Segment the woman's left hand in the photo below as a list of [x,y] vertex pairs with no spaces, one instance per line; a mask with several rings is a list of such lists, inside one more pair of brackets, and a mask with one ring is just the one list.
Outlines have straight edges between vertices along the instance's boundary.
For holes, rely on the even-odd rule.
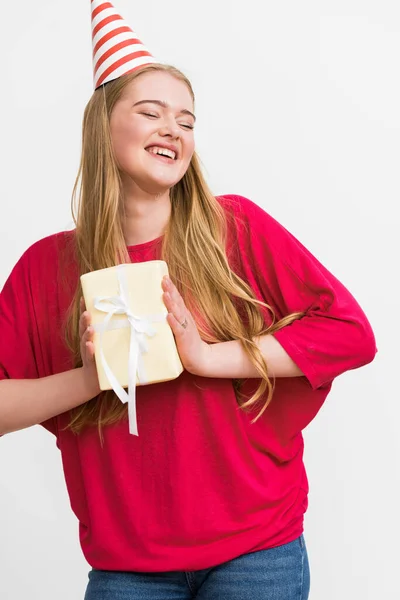
[[202,376],[206,376],[207,370],[207,365],[210,359],[211,349],[210,345],[203,341],[200,336],[195,322],[190,312],[186,307],[182,297],[175,286],[169,278],[165,276],[162,281],[162,287],[164,291],[163,300],[168,311],[167,320],[172,330],[183,367],[190,373]]

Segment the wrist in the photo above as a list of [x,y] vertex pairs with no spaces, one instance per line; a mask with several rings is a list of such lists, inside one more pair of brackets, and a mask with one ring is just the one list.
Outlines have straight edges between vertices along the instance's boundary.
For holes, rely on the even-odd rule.
[[201,372],[198,374],[204,377],[212,378],[219,377],[220,368],[219,364],[220,358],[220,349],[221,343],[219,342],[217,343],[205,344],[205,347],[201,364]]
[[211,377],[210,373],[212,372],[212,345],[202,341],[201,351],[197,353],[197,358],[194,365],[185,365],[185,369],[192,374],[203,377]]
[[101,391],[99,386],[98,379],[94,380],[92,377],[88,378],[85,367],[78,367],[76,370],[79,383],[79,388],[83,397],[88,401],[97,396]]
[[221,378],[236,379],[258,376],[250,360],[247,356],[239,340],[232,340],[207,344],[207,350],[204,354],[202,362],[202,372],[197,374],[211,378]]

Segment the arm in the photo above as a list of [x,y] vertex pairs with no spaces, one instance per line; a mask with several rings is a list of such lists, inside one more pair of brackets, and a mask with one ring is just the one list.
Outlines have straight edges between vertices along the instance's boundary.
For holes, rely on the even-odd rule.
[[38,379],[18,380],[0,380],[0,436],[38,424],[57,415],[67,411],[88,401],[99,392],[89,383],[82,367],[58,374]]
[[[239,341],[232,341],[212,344],[208,347],[210,348],[209,359],[205,371],[201,374],[206,377],[239,379],[254,378],[259,378],[260,375],[248,357]],[[268,366],[269,372],[271,376],[280,377],[296,377],[303,376],[303,373],[279,343],[273,336],[267,334],[255,339],[260,349]]]
[[[93,330],[90,326],[90,316],[85,310],[83,301],[81,301],[81,316],[79,324],[79,333],[81,340],[82,367],[43,377],[43,366],[40,371],[37,366],[37,360],[41,360],[42,349],[38,331],[48,326],[49,336],[44,341],[50,345],[55,334],[51,329],[51,322],[39,325],[36,319],[35,307],[40,303],[41,262],[40,257],[30,260],[34,249],[29,251],[20,259],[6,283],[0,295],[0,434],[10,433],[48,420],[84,403],[97,396],[100,392],[94,358]],[[60,326],[56,322],[55,329]]]
[[362,308],[348,289],[298,240],[287,230],[258,206],[242,197],[239,202],[239,218],[234,242],[241,259],[240,263],[244,279],[248,281],[259,299],[265,301],[273,308],[277,320],[294,312],[304,312],[303,317],[275,332],[273,336],[306,377],[314,390],[331,382],[343,373],[364,366],[373,360],[377,351],[376,342],[372,328]]
[[[351,293],[291,234],[261,209],[249,201],[242,200],[238,206],[243,210],[232,229],[236,236],[231,244],[235,249],[233,261],[238,268],[238,274],[250,285],[258,299],[264,301],[272,307],[277,320],[295,312],[303,312],[304,316],[270,335],[264,335],[257,339],[271,374],[276,377],[298,377],[304,375],[314,390],[334,380],[342,373],[365,365],[372,361],[377,351],[374,335],[368,319]],[[164,283],[164,300],[169,311],[168,320],[175,336],[182,361],[186,369],[193,373],[210,377],[245,378],[259,377],[238,341],[224,342],[210,345],[202,344],[193,319],[173,284],[170,288]],[[186,315],[189,326],[181,327]]]
[[[285,378],[306,376],[313,389],[330,382],[344,371],[360,367],[372,361],[376,352],[375,338],[364,314],[353,299],[354,315],[336,312],[332,314],[317,303],[311,306],[304,316],[272,334],[266,334],[255,338],[266,362],[270,376]],[[178,291],[169,279],[165,278],[163,282],[164,300],[169,312],[167,319],[173,331],[181,359],[185,369],[194,374],[206,377],[240,379],[261,377],[245,352],[239,340],[209,344],[202,341],[193,318]],[[347,289],[345,294],[352,299]],[[186,318],[186,327],[181,326]]]

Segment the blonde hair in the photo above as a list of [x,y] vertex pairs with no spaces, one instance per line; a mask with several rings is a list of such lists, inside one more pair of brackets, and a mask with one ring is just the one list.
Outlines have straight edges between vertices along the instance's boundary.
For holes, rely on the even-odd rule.
[[[268,373],[268,367],[254,338],[258,336],[276,331],[303,315],[295,312],[276,323],[273,310],[269,305],[259,301],[248,284],[231,270],[225,250],[227,227],[226,214],[220,203],[212,194],[203,177],[198,158],[195,153],[183,178],[170,190],[171,214],[162,242],[161,258],[167,262],[171,279],[176,285],[195,319],[202,338],[209,343],[233,340],[238,340],[259,374],[260,381],[257,391],[248,399],[241,394],[242,380],[234,380],[234,387],[239,406],[246,411],[259,407],[255,421],[263,414],[272,399],[275,383]],[[174,67],[153,64],[111,82],[95,91],[85,109],[83,121],[81,161],[72,196],[72,211],[75,224],[75,250],[80,274],[130,261],[123,233],[123,208],[121,179],[114,156],[109,126],[110,116],[114,106],[126,87],[144,72],[165,71],[186,84],[194,100],[193,88],[187,78]],[[87,425],[97,426],[102,437],[102,427],[127,417],[127,408],[112,391],[107,391],[83,405],[72,410],[68,428],[78,435]],[[79,283],[66,319],[66,342],[73,354],[75,367],[81,366],[79,328],[81,289]],[[271,311],[272,323],[267,328],[261,306]]]

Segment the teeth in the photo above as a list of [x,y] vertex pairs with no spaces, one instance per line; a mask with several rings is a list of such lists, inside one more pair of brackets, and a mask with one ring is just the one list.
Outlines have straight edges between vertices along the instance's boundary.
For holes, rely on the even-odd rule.
[[175,159],[176,155],[176,153],[171,150],[165,148],[157,147],[152,147],[147,150],[151,153],[166,156],[172,159]]

